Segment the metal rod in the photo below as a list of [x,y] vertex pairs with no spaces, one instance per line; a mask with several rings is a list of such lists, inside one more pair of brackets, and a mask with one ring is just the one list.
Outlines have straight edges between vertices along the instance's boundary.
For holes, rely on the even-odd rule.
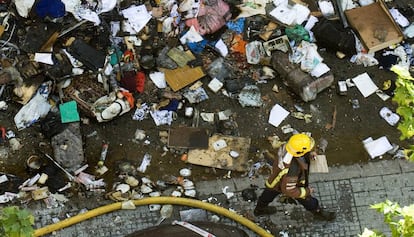
[[51,156],[46,153],[42,153],[48,158],[59,168],[67,175],[70,181],[72,181],[76,178],[66,170],[55,161]]
[[70,27],[65,30],[62,31],[58,36],[58,38],[63,36],[70,32],[79,27],[88,21],[89,20],[85,20],[85,19],[81,21]]

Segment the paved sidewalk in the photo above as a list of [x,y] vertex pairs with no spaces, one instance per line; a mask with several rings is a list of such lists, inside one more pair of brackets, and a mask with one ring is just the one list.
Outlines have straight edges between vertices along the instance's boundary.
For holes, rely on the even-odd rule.
[[[271,204],[276,206],[279,212],[273,216],[256,218],[253,214],[254,203],[242,200],[241,191],[255,185],[259,187],[256,191],[259,196],[264,185],[265,175],[252,180],[245,178],[240,178],[198,182],[196,186],[200,200],[212,200],[224,207],[229,208],[240,213],[272,232],[275,236],[279,236],[279,230],[283,230],[291,236],[358,236],[365,227],[387,232],[387,227],[383,222],[383,216],[368,207],[369,205],[389,199],[404,205],[414,204],[414,164],[403,160],[383,160],[381,161],[373,161],[364,165],[341,166],[330,168],[329,174],[311,174],[311,185],[317,189],[316,195],[324,207],[337,211],[337,219],[332,222],[324,222],[313,220],[312,215],[305,210],[299,205],[281,204],[276,200]],[[160,217],[159,212],[150,212],[147,206],[142,206],[132,210],[121,210],[94,218],[56,232],[53,236],[71,237],[104,236],[122,236],[154,225]],[[67,216],[72,216],[86,209],[91,209],[109,202],[97,200],[95,203],[90,201],[93,197],[89,197],[85,200],[81,200],[76,204],[71,201],[61,207],[48,209],[40,202],[32,204],[28,207],[35,215],[36,228],[42,227],[52,223],[52,218],[63,219]],[[180,211],[195,208],[180,206],[174,206],[173,217],[162,222],[169,224],[173,219],[180,220]],[[235,196],[229,199],[222,193],[222,189],[228,185],[228,191],[234,192]],[[220,222],[241,227],[238,223],[220,216]],[[216,214],[207,212],[207,218],[213,218]],[[257,236],[256,234],[242,227],[251,236]]]

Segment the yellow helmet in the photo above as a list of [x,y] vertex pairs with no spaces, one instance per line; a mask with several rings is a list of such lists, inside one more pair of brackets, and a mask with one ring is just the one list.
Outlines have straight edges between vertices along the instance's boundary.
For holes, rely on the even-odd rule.
[[314,146],[315,143],[313,138],[305,134],[301,133],[302,134],[296,134],[292,136],[291,136],[286,145],[286,149],[288,153],[295,157],[299,157],[302,156],[308,152],[311,151]]

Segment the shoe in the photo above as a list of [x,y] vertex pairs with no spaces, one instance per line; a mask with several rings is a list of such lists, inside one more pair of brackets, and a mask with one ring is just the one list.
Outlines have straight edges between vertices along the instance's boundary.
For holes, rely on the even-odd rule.
[[277,210],[276,207],[270,206],[267,206],[263,207],[256,207],[254,210],[254,214],[255,216],[270,215],[276,213]]
[[334,212],[330,212],[322,209],[318,209],[318,210],[313,212],[314,215],[316,219],[328,221],[331,221],[335,219],[336,217],[336,213]]

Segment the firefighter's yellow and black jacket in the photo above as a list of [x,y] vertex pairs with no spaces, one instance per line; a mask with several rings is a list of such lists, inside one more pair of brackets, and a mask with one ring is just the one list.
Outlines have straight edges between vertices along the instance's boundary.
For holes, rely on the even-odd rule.
[[308,186],[309,168],[309,163],[310,157],[309,153],[308,153],[301,157],[292,157],[286,150],[284,145],[279,150],[278,155],[279,159],[274,161],[273,164],[272,172],[267,181],[266,182],[266,188],[273,189],[284,194],[289,197],[297,199],[299,198],[304,199],[311,195],[310,190]]

